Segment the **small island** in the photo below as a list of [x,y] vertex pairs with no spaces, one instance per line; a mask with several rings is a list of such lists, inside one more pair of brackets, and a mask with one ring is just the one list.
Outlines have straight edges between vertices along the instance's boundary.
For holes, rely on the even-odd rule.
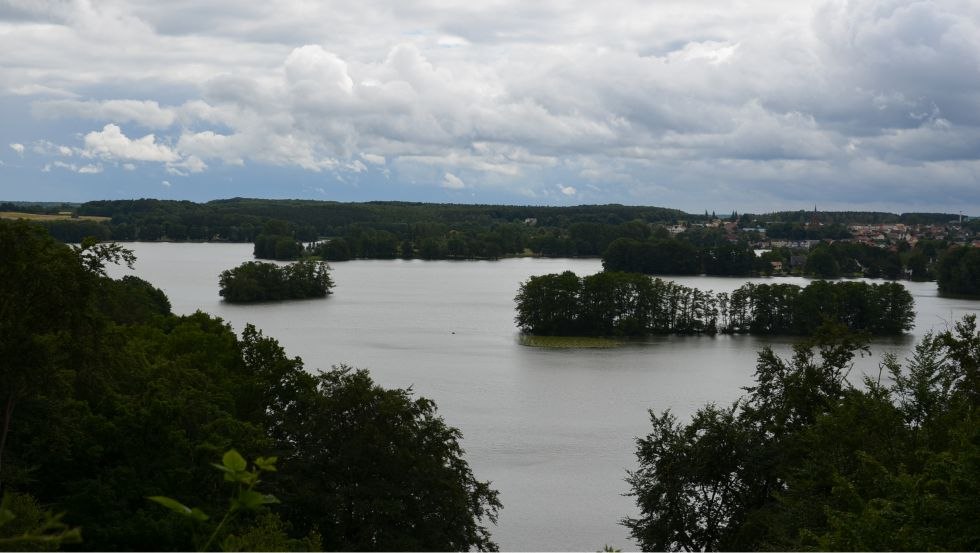
[[865,332],[874,336],[902,334],[912,328],[915,318],[913,297],[901,284],[894,282],[875,284],[858,281],[814,281],[805,287],[789,284],[746,284],[730,293],[712,293],[642,274],[604,271],[584,278],[567,271],[561,274],[534,276],[522,284],[516,297],[517,309],[516,323],[523,333],[541,336],[590,336],[603,337],[678,334],[699,334],[814,335],[827,323],[844,326],[851,332]]
[[329,266],[322,261],[303,260],[292,264],[281,266],[271,263],[253,261],[244,263],[235,268],[222,272],[219,281],[220,288],[219,295],[229,302],[236,303],[243,303],[326,297],[334,285],[329,275]]

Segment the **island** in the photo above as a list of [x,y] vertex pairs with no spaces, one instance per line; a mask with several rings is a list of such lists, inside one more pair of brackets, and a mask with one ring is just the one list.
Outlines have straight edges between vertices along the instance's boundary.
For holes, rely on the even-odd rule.
[[272,263],[250,261],[243,263],[237,267],[222,272],[219,279],[220,296],[230,303],[245,303],[294,299],[321,298],[331,293],[331,289],[334,285],[329,273],[329,266],[322,261],[302,260],[295,263],[280,266]]

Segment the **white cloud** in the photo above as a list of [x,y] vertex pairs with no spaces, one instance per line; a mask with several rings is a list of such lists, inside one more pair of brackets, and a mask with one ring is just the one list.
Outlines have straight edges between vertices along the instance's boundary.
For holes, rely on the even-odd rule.
[[167,180],[163,180],[162,182],[161,180],[161,185],[167,188],[169,188],[172,186],[170,182]]
[[456,190],[465,188],[465,184],[462,179],[451,173],[447,172],[444,175],[441,185],[443,188],[452,189]]
[[558,188],[561,193],[566,196],[574,196],[578,193],[575,187],[569,186],[565,186],[558,184]]
[[104,171],[104,167],[100,163],[92,164],[78,165],[73,163],[69,163],[61,161],[54,161],[54,162],[46,164],[42,167],[42,172],[50,172],[52,168],[58,168],[80,174],[99,174]]
[[22,156],[25,150],[25,148],[23,144],[17,143],[12,143],[8,146],[13,150],[17,153],[17,154]]
[[381,155],[372,154],[368,153],[362,153],[361,156],[362,159],[367,162],[376,165],[385,165],[386,161],[385,157]]
[[166,162],[174,163],[179,161],[180,157],[170,148],[163,144],[157,143],[154,134],[149,134],[137,139],[129,139],[116,124],[106,124],[102,131],[94,131],[84,135],[84,155],[101,157],[107,159]]
[[131,163],[124,163],[123,165],[122,163],[122,168],[127,171],[135,171],[137,167],[136,166],[135,164]]

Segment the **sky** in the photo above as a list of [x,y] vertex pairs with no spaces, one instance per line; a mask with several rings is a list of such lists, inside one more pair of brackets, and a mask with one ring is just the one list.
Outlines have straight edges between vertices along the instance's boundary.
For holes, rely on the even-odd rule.
[[327,0],[0,0],[0,200],[59,201],[151,197],[200,201],[238,196],[356,201],[376,200],[563,205],[618,203],[716,211],[764,212],[784,209],[934,211],[980,215],[980,3],[975,0],[696,1],[680,0],[361,0],[352,3]]

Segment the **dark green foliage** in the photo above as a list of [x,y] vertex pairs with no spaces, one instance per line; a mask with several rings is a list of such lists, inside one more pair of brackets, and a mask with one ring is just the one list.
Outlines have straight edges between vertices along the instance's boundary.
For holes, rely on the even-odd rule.
[[303,245],[291,236],[278,234],[261,234],[255,239],[254,248],[254,257],[261,259],[286,260],[294,260],[299,258],[303,251]]
[[825,247],[816,247],[808,254],[804,271],[805,274],[821,278],[837,278],[841,275],[841,270],[839,265],[833,254]]
[[122,324],[147,323],[155,316],[166,316],[171,314],[171,305],[165,293],[144,280],[134,276],[128,275],[118,280],[102,279],[100,283],[98,307],[107,318]]
[[327,240],[323,242],[311,245],[308,253],[327,261],[345,261],[351,259],[351,252],[346,240],[340,238]]
[[797,345],[792,360],[781,359],[767,348],[760,354],[754,385],[728,410],[706,405],[685,425],[671,415],[651,413],[652,432],[638,441],[639,468],[628,477],[642,515],[623,521],[644,550],[977,550],[980,538],[980,431],[976,371],[980,358],[980,337],[973,317],[968,317],[951,331],[925,337],[904,368],[891,357],[884,361],[894,383],[886,388],[879,380],[866,379],[859,389],[847,382],[854,353],[861,345],[848,333],[824,336],[818,343]]
[[219,281],[220,288],[219,293],[227,302],[240,303],[324,297],[330,293],[333,283],[329,275],[329,269],[325,263],[309,260],[303,260],[289,265],[279,266],[271,263],[255,262],[246,262],[236,268],[227,270],[221,273]]
[[[43,508],[65,513],[64,523],[83,529],[85,550],[190,550],[206,541],[213,530],[147,501],[146,497],[168,495],[209,514],[223,512],[229,498],[209,463],[234,446],[248,456],[278,454],[280,471],[263,478],[263,492],[320,508],[315,512],[264,504],[251,516],[235,516],[214,537],[229,548],[320,548],[317,527],[337,532],[323,547],[419,548],[437,550],[492,549],[485,523],[494,520],[499,503],[489,485],[474,478],[459,448],[459,432],[439,419],[431,401],[375,386],[365,373],[337,370],[316,376],[306,371],[300,359],[288,359],[277,343],[248,326],[239,340],[226,323],[202,313],[175,318],[161,292],[139,279],[108,280],[101,272],[102,263],[127,256],[115,246],[87,243],[75,250],[46,236],[40,226],[0,221],[0,271],[5,285],[0,293],[3,400],[6,408],[4,457],[0,473],[5,493],[30,494]],[[38,510],[22,509],[25,523],[40,521]],[[338,506],[357,505],[355,518]],[[253,496],[244,493],[237,500],[248,503]]]
[[[215,463],[211,465],[222,472],[224,482],[232,484],[233,489],[227,509],[215,525],[209,536],[198,551],[209,551],[210,547],[232,521],[241,515],[251,512],[262,512],[265,506],[280,503],[274,495],[260,492],[255,488],[261,483],[260,474],[264,472],[276,472],[276,458],[257,457],[249,469],[249,464],[236,450],[232,449],[223,454],[220,464]],[[146,498],[169,510],[199,523],[206,523],[211,517],[197,507],[191,508],[170,497],[164,496],[151,496]]]
[[[768,238],[775,239],[806,240],[841,239],[850,238],[851,234],[843,224],[835,224],[824,226],[804,226],[804,220],[791,223],[784,223],[774,222],[766,225],[766,234]],[[851,220],[844,219],[850,222]]]
[[[821,278],[836,278],[840,276],[860,276],[871,278],[900,279],[904,273],[902,257],[898,252],[865,244],[848,242],[835,242],[831,244],[822,243],[813,248],[808,255],[804,270],[805,274]],[[922,276],[927,267],[921,266],[919,275]]]
[[606,271],[631,272],[650,274],[692,275],[702,273],[698,249],[690,243],[672,239],[662,240],[640,241],[622,237],[611,243],[603,254],[603,266]]
[[699,233],[699,229],[690,229],[682,235],[684,239],[661,238],[648,240],[637,240],[629,238],[620,238],[609,244],[602,254],[604,270],[610,271],[633,272],[657,275],[687,275],[704,274],[722,276],[747,276],[760,272],[763,266],[746,243],[734,244],[725,240],[723,236],[711,236],[718,233],[718,228]]
[[570,272],[532,277],[521,286],[515,299],[517,314],[514,320],[523,332],[540,335],[640,336],[656,334],[744,333],[778,335],[812,335],[828,323],[843,325],[848,330],[876,335],[895,335],[911,330],[914,320],[914,301],[910,293],[899,283],[832,282],[816,281],[804,288],[788,284],[746,284],[730,294],[715,294],[640,274],[606,271],[581,278]]
[[943,254],[939,261],[937,269],[937,279],[940,293],[944,295],[971,297],[980,297],[980,248],[952,247]]
[[495,493],[486,482],[477,481],[463,459],[459,431],[446,425],[436,412],[435,403],[404,390],[387,390],[375,385],[366,372],[343,368],[318,375],[311,395],[299,399],[294,416],[282,418],[281,438],[292,450],[281,460],[283,512],[302,531],[317,529],[322,533],[326,550],[460,551],[469,549],[492,550],[496,549],[482,520],[495,521],[500,504]]

